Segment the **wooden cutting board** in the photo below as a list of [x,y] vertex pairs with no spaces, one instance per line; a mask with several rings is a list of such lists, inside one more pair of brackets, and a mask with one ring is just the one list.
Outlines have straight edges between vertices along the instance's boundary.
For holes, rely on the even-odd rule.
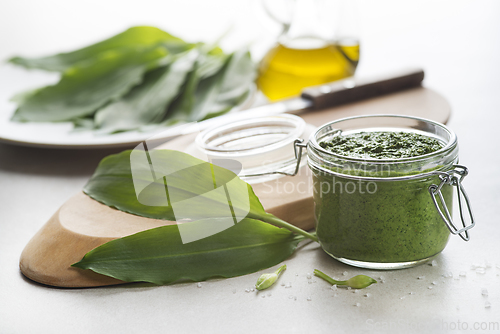
[[[152,228],[176,223],[171,221],[158,220],[140,217],[122,212],[108,207],[90,198],[81,192],[68,200],[49,220],[27,244],[21,255],[20,268],[23,274],[34,281],[52,286],[63,287],[92,287],[119,284],[124,282],[86,270],[70,267],[73,263],[77,262],[89,251],[109,241]],[[401,92],[325,110],[305,113],[300,115],[307,123],[317,126],[340,118],[359,115],[382,114],[395,114],[415,116],[431,119],[443,123],[447,122],[451,113],[450,105],[441,95],[430,89],[421,87]],[[314,228],[312,190],[307,186],[310,182],[310,172],[306,165],[296,177],[282,177],[278,183],[271,181],[253,186],[254,190],[266,210],[280,218],[304,229]],[[194,135],[174,139],[159,147],[184,151],[193,140]],[[285,189],[285,184],[303,185],[301,191],[290,191],[291,188]],[[273,191],[269,191],[269,186],[273,187]]]

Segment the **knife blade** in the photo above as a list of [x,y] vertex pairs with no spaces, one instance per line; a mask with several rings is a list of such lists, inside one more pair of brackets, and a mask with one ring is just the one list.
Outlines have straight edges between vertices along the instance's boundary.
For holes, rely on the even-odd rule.
[[300,97],[291,98],[242,111],[235,112],[203,121],[183,124],[169,130],[171,136],[174,131],[174,135],[183,135],[188,134],[206,129],[216,125],[243,119],[287,113],[299,114],[311,110],[318,110],[387,94],[415,87],[420,86],[424,78],[424,71],[421,69],[407,69],[374,77],[360,78],[354,77],[341,80],[304,89]]

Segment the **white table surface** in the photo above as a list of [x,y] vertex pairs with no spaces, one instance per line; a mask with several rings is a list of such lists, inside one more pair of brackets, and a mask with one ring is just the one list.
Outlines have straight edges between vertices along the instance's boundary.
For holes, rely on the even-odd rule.
[[[294,333],[338,333],[485,332],[482,328],[500,332],[500,146],[499,142],[500,106],[500,1],[359,1],[362,38],[362,57],[359,74],[378,72],[405,65],[422,65],[426,71],[425,84],[439,91],[448,98],[454,109],[449,125],[459,136],[461,163],[469,167],[470,173],[464,183],[472,202],[477,224],[468,243],[452,236],[444,252],[436,258],[437,266],[424,265],[410,269],[383,272],[358,269],[341,264],[325,255],[317,245],[308,244],[285,262],[289,266],[279,282],[292,282],[291,289],[278,285],[262,293],[245,293],[261,273],[228,279],[204,281],[199,289],[194,282],[161,287],[141,284],[91,289],[55,289],[36,284],[23,277],[18,268],[19,256],[26,243],[66,199],[81,190],[100,159],[113,151],[75,151],[26,148],[0,144],[0,333]],[[0,5],[0,59],[16,54],[39,55],[72,48],[109,35],[133,24],[146,23],[159,26],[190,39],[214,39],[233,22],[245,41],[263,41],[267,37],[264,30],[255,23],[246,1],[139,1],[26,1],[4,2]],[[335,294],[326,283],[314,277],[310,285],[306,277],[316,267],[339,278],[345,270],[349,276],[361,273],[386,280],[359,292],[340,290]],[[472,264],[486,266],[484,275],[471,269]],[[227,43],[237,45],[234,35]],[[454,278],[441,277],[450,271]],[[489,296],[482,296],[482,289],[487,289]]]

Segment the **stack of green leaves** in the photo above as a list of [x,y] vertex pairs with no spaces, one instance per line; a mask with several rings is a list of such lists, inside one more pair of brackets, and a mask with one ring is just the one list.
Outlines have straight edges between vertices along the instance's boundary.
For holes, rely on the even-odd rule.
[[199,121],[223,114],[239,104],[248,96],[254,80],[255,70],[248,51],[242,50],[227,55],[219,47],[200,43],[188,43],[155,27],[141,26],[131,28],[113,37],[76,51],[40,58],[29,58],[13,57],[9,62],[26,68],[60,72],[62,77],[58,83],[14,96],[12,100],[19,105],[12,120],[24,122],[56,122],[71,121],[78,127],[86,129],[97,129],[104,133],[143,129],[153,125],[171,125],[182,122]]

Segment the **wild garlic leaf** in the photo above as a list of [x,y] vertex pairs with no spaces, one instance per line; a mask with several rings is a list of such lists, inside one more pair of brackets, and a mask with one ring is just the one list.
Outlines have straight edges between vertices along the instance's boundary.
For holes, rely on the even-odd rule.
[[155,27],[145,26],[138,26],[130,28],[123,32],[105,40],[89,46],[71,52],[58,54],[46,57],[36,58],[13,57],[9,61],[14,64],[28,68],[62,72],[82,61],[94,61],[99,54],[117,49],[154,46],[162,43],[171,53],[182,52],[193,45],[186,43],[182,40],[162,30]]
[[[141,232],[105,243],[86,254],[81,261],[72,265],[82,269],[89,269],[95,272],[129,282],[145,281],[157,284],[167,284],[182,280],[201,281],[214,277],[231,277],[243,275],[258,271],[280,263],[292,254],[300,240],[287,230],[278,228],[260,221],[251,219],[243,219],[241,222],[215,235],[190,243],[182,243],[177,225],[169,225]],[[203,220],[198,222],[200,228],[206,226],[208,222]]]
[[187,76],[191,70],[198,56],[198,50],[192,50],[178,57],[169,64],[151,71],[146,74],[142,83],[134,88],[119,100],[108,105],[98,111],[95,116],[95,126],[103,132],[111,133],[121,131],[132,130],[151,123],[157,123],[163,119],[169,105],[179,92]]
[[211,117],[215,114],[220,114],[228,111],[233,107],[242,101],[253,81],[255,75],[254,66],[249,53],[245,50],[241,50],[234,53],[226,60],[226,64],[215,74],[200,81],[195,96],[195,104],[190,115],[190,121],[199,121]]
[[229,101],[237,101],[248,89],[250,81],[251,83],[255,78],[254,66],[249,52],[245,50],[241,50],[236,52],[232,55],[231,60],[228,64],[222,81],[220,89],[221,95],[219,95],[217,101],[221,103]]
[[80,118],[76,118],[72,120],[72,121],[74,125],[73,132],[86,131],[88,131],[94,129],[94,121],[93,117],[82,117]]
[[229,56],[223,53],[217,53],[208,52],[210,53],[200,55],[199,65],[198,72],[200,79],[204,79],[213,75],[217,73],[225,64]]
[[[209,163],[182,152],[171,150],[151,150],[147,152],[140,150],[134,150],[108,156],[101,161],[93,175],[83,189],[86,194],[99,202],[126,212],[149,218],[172,220],[187,218],[193,220],[223,216],[227,213],[228,201],[225,191],[213,192],[220,185],[227,185],[231,182],[229,190],[234,211],[245,213],[251,211],[258,215],[267,215],[250,185],[237,177],[232,171]],[[193,200],[187,204],[190,209],[185,212],[177,212],[175,216],[171,206],[186,200]],[[166,188],[170,195],[166,197]],[[138,197],[136,190],[140,190]]]
[[117,99],[124,95],[134,86],[141,82],[145,72],[157,66],[160,59],[167,55],[167,50],[163,47],[156,47],[152,48],[131,48],[117,49],[100,54],[95,62],[87,63],[81,63],[68,69],[57,84],[39,89],[30,94],[24,95],[13,118],[16,120],[40,122],[53,122],[66,121],[94,114],[96,110],[109,102]]
[[231,218],[230,221],[245,218],[251,218],[267,222],[280,227],[284,227],[295,233],[316,241],[317,237],[306,232],[266,212],[250,185],[242,180],[230,170],[209,163],[182,152],[171,150],[155,150],[145,151],[138,149],[108,156],[101,161],[94,174],[82,190],[93,199],[116,209],[143,217],[176,221],[187,219],[193,221],[211,218]]
[[164,124],[169,125],[181,121],[186,122],[195,120],[192,114],[197,97],[196,94],[200,81],[215,74],[220,71],[225,64],[228,56],[222,53],[212,51],[208,53],[201,52],[193,69],[189,75],[179,95],[178,96],[169,107],[166,115]]
[[179,95],[175,99],[168,107],[166,115],[162,124],[168,126],[174,124],[178,122],[187,122],[190,118],[190,114],[193,108],[195,101],[195,92],[200,79],[199,66],[199,62],[197,61],[194,66],[192,70],[188,75]]

